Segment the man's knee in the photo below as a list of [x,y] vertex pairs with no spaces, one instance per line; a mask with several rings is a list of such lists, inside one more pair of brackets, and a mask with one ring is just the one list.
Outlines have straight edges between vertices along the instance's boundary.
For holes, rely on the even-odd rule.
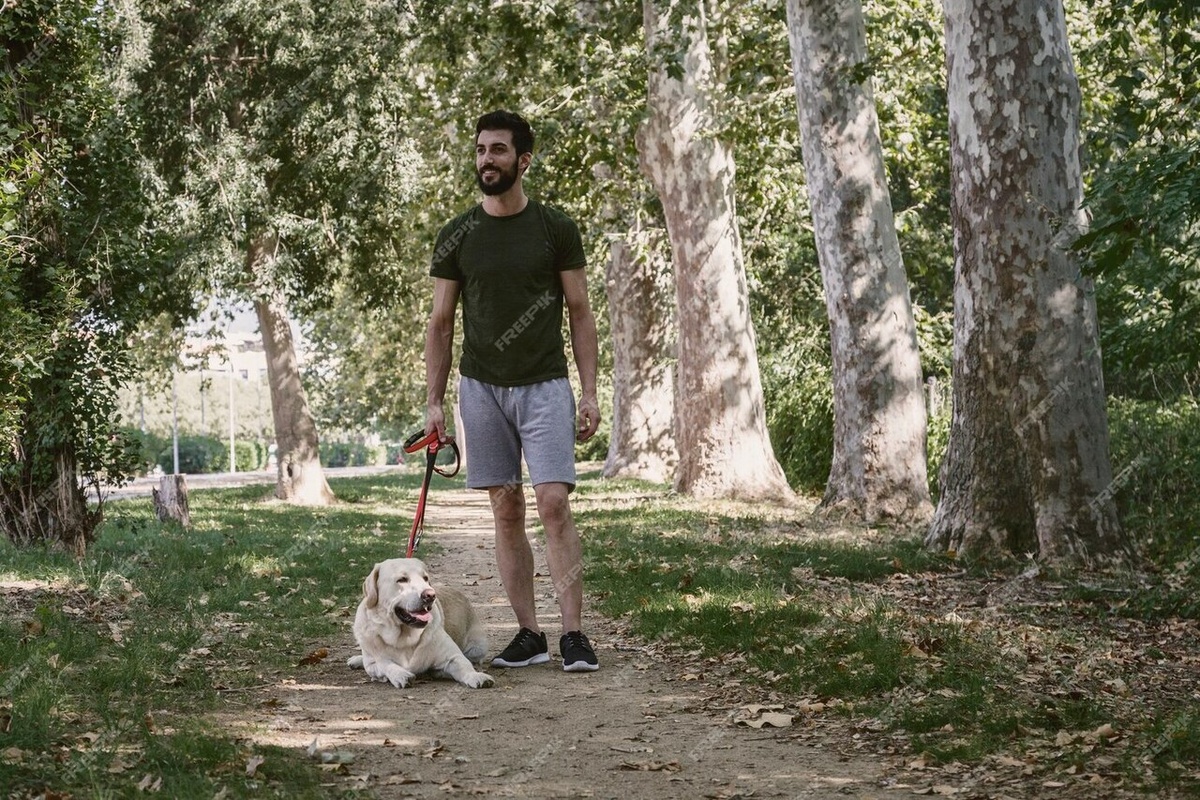
[[561,529],[571,519],[569,503],[569,485],[562,483],[544,483],[535,487],[537,507],[539,516],[547,530],[554,529]]
[[521,485],[515,484],[489,488],[489,498],[494,518],[497,523],[508,524],[523,523],[525,515],[525,500]]

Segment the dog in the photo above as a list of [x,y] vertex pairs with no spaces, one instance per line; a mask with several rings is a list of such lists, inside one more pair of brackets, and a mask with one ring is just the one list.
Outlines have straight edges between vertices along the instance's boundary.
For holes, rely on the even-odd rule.
[[470,688],[488,687],[495,683],[492,677],[475,669],[474,664],[482,660],[487,650],[486,634],[468,599],[459,591],[444,587],[436,591],[430,584],[427,566],[419,559],[396,558],[377,563],[363,583],[363,599],[357,609],[353,631],[361,652],[346,661],[351,668],[363,668],[371,680],[386,681],[398,688],[408,687],[418,674],[432,672],[447,676]]

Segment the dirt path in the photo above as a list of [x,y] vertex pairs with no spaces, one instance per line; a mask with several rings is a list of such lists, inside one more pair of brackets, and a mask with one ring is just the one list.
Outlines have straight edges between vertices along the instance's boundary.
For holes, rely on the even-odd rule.
[[[483,796],[555,798],[824,798],[896,796],[881,787],[884,764],[868,753],[857,754],[847,731],[819,728],[800,713],[789,727],[749,727],[735,720],[757,717],[770,698],[757,699],[696,673],[696,666],[668,657],[655,645],[622,634],[620,623],[586,612],[585,629],[598,649],[600,672],[564,674],[557,657],[558,618],[543,553],[537,545],[539,617],[551,640],[551,663],[512,671],[484,667],[497,679],[495,688],[472,691],[449,681],[424,678],[404,691],[369,681],[343,664],[355,650],[348,618],[343,636],[337,642],[313,643],[330,649],[329,659],[241,699],[246,708],[237,723],[254,741],[312,750],[313,757],[329,762],[331,783],[369,787],[378,798]],[[517,631],[495,571],[489,509],[484,494],[462,490],[439,492],[430,513],[426,542],[435,540],[444,552],[425,556],[437,583],[460,587],[471,598],[487,626],[492,655]],[[795,708],[772,709],[795,715]]]

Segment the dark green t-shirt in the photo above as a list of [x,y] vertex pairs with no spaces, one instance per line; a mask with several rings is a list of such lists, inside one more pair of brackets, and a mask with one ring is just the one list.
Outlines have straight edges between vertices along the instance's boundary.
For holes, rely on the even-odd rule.
[[493,218],[478,205],[452,220],[439,231],[430,271],[431,276],[459,282],[463,306],[464,340],[460,374],[491,384],[506,386],[525,385],[568,375],[562,332],[564,298],[559,272],[583,268],[586,262],[579,230],[574,222],[562,212],[529,199],[525,209],[515,215]]

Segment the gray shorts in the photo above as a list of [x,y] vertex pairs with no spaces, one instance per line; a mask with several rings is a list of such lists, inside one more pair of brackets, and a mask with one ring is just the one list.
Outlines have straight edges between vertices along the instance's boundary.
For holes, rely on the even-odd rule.
[[553,482],[566,483],[573,489],[576,483],[575,454],[576,425],[574,397],[569,379],[562,378],[516,387],[497,386],[463,376],[459,385],[459,401],[466,446],[466,480],[468,488],[478,489],[522,483],[521,457],[523,452],[532,485]]

